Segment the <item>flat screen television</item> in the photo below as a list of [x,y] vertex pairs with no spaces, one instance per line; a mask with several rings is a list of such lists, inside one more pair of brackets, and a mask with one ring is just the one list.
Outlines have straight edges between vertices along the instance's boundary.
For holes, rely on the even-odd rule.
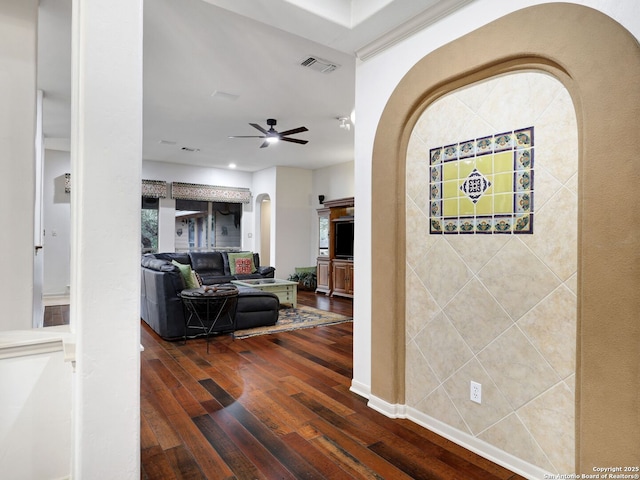
[[354,251],[353,241],[354,237],[354,222],[336,222],[335,227],[335,246],[334,253],[336,258],[352,259]]

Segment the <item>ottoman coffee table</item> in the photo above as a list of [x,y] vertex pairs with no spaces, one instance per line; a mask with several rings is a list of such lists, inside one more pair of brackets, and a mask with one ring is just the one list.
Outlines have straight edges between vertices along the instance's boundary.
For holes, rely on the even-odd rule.
[[242,286],[249,287],[263,291],[272,293],[279,297],[280,303],[290,303],[294,309],[297,307],[297,282],[272,278],[268,278],[264,279],[231,280],[231,283]]

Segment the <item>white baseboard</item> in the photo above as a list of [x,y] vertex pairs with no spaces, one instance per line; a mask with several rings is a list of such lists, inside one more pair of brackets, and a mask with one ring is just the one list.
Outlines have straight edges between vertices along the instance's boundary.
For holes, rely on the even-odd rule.
[[390,418],[406,418],[406,409],[405,405],[397,404],[392,404],[384,400],[374,396],[370,396],[368,404],[369,407]]
[[49,306],[70,305],[70,298],[69,294],[46,294],[48,295],[43,295],[42,300],[44,306]]
[[370,386],[362,383],[355,380],[352,380],[350,391],[364,398],[369,398],[370,394]]
[[530,480],[538,480],[546,478],[554,478],[553,474],[527,462],[471,435],[458,430],[413,408],[398,404],[392,404],[370,394],[368,406],[389,418],[405,418],[483,457],[509,470]]

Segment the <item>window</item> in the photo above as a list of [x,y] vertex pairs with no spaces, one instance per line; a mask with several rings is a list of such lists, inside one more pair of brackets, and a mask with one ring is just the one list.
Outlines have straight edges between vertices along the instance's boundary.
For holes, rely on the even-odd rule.
[[158,225],[159,199],[157,198],[142,197],[141,214],[141,250],[143,254],[148,253],[157,253],[158,249]]
[[213,202],[176,199],[176,228],[175,247],[176,251],[240,249],[241,245],[241,229],[242,203]]

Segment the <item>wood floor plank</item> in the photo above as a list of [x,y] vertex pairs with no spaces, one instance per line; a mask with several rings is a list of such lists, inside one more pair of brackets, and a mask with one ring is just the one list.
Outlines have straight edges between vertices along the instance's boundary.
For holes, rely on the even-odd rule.
[[166,458],[178,478],[186,480],[207,480],[204,474],[190,452],[181,445],[165,451]]
[[[255,434],[249,430],[251,427],[251,422],[247,422],[242,416],[243,409],[238,407],[238,403],[232,406],[209,416],[218,423],[227,435],[233,440],[235,444],[268,479],[275,478],[292,479],[297,477],[279,461],[270,447],[270,442],[264,443],[260,438],[256,438]],[[286,455],[286,452],[279,452],[280,455]]]
[[324,439],[330,441],[337,448],[343,451],[343,455],[348,455],[353,461],[359,465],[366,465],[367,470],[371,471],[382,478],[392,478],[395,480],[410,480],[412,477],[408,475],[400,469],[356,440],[347,433],[322,419],[317,419],[310,422],[318,431],[322,432]]
[[279,406],[278,412],[282,419],[295,430],[299,429],[316,415],[293,398],[280,389],[271,391],[268,394],[271,401]]
[[281,366],[290,371],[292,376],[305,380],[309,378],[314,378],[329,385],[345,384],[350,382],[346,377],[328,369],[324,368],[313,362],[283,347],[278,347],[269,352],[269,361]]
[[258,390],[253,390],[250,395],[243,395],[238,401],[261,422],[275,434],[279,436],[283,436],[287,434],[295,431],[295,427],[287,422],[292,420],[286,411],[278,404],[270,399],[269,392],[264,393]]
[[225,410],[211,415],[214,420],[224,418],[223,414],[232,415],[242,427],[248,431],[252,437],[282,464],[286,469],[294,474],[294,478],[323,478],[320,474],[310,465],[289,448],[284,442],[239,402],[235,402],[232,396],[210,380],[204,380],[203,384],[221,404],[225,406]]
[[143,466],[143,477],[151,480],[180,480],[176,475],[168,459],[165,454],[164,450],[158,446],[141,450],[141,462]]
[[343,468],[358,478],[379,479],[393,478],[395,480],[412,480],[409,476],[360,444],[327,423],[320,419],[310,422],[323,435],[311,441],[324,451]]
[[141,450],[145,450],[157,446],[159,447],[159,443],[145,416],[146,415],[141,415],[141,426],[140,430],[141,442]]
[[313,387],[308,383],[300,380],[294,377],[288,377],[288,381],[289,383],[298,387],[298,393],[304,393],[321,401],[323,405],[341,415],[346,416],[355,412],[343,404],[335,400],[318,389]]
[[153,396],[141,397],[141,412],[147,421],[150,428],[153,432],[161,448],[164,450],[175,447],[181,444],[181,440],[179,436],[169,423],[165,413],[161,409],[158,402],[158,398]]
[[389,445],[384,442],[378,442],[368,447],[375,453],[395,465],[414,478],[432,478],[438,480],[451,478],[457,474],[466,480],[497,480],[497,477],[479,469],[463,469],[460,464],[452,465],[444,462],[438,458],[430,456],[427,464],[424,462],[417,462],[400,450]]
[[310,330],[316,329],[302,329],[302,330],[288,332],[288,334],[283,338],[295,345],[303,352],[307,354],[311,354],[315,357],[322,359],[330,364],[332,369],[338,368],[344,371],[344,376],[352,377],[352,357],[350,351],[348,354],[342,351],[335,351],[330,347],[336,343],[332,340],[327,340],[324,342],[318,342],[317,335],[315,331],[313,336],[306,336],[311,334]]
[[310,361],[317,365],[332,371],[343,377],[352,377],[352,370],[327,359],[314,354],[300,348],[291,338],[281,337],[270,339],[277,345],[284,348],[288,351],[294,353],[298,356]]
[[324,478],[312,466],[291,449],[276,435],[272,432],[239,403],[236,403],[229,408],[224,412],[231,415],[275,458],[297,479],[319,479]]
[[366,429],[362,429],[358,422],[351,422],[350,419],[354,414],[344,416],[329,408],[304,393],[300,393],[292,396],[294,399],[328,423],[348,434],[353,438],[358,440],[362,445],[369,445],[379,440],[379,438],[369,433]]
[[267,478],[258,469],[245,455],[239,447],[233,442],[219,425],[208,415],[193,418],[194,423],[198,427],[209,443],[216,451],[237,478],[248,478],[263,479]]
[[211,366],[209,362],[196,353],[187,345],[182,345],[170,344],[166,351],[176,363],[181,366],[184,372],[196,380],[207,378],[207,374],[203,368],[207,368]]
[[309,463],[327,479],[336,480],[349,480],[353,478],[338,465],[320,451],[311,443],[306,440],[294,432],[284,436],[283,441]]

